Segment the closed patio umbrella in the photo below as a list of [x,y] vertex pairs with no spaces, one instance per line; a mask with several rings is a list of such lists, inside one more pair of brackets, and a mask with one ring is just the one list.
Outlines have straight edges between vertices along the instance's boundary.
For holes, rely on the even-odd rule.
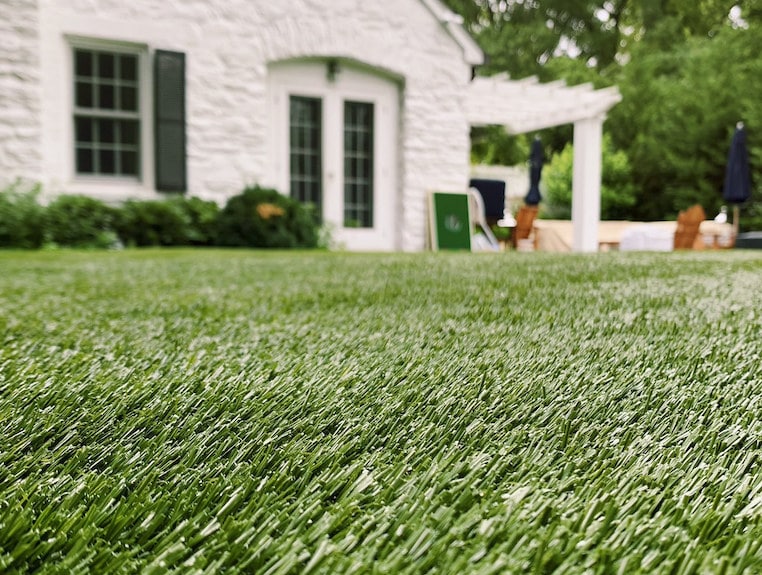
[[724,201],[734,204],[733,219],[734,233],[737,237],[739,222],[739,205],[747,201],[751,194],[750,168],[746,138],[746,133],[743,123],[739,122],[736,127],[729,150],[723,192]]
[[530,178],[530,187],[528,192],[524,199],[525,203],[531,206],[535,206],[539,204],[542,198],[539,188],[539,184],[544,161],[544,155],[542,145],[540,138],[536,136],[532,143],[529,162]]

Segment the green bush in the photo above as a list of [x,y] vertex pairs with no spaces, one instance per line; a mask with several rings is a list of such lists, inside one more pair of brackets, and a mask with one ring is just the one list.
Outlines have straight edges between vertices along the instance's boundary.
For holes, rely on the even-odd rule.
[[[602,146],[601,220],[626,220],[632,218],[636,197],[634,188],[631,182],[631,170],[628,158],[624,152],[614,150],[609,135],[604,135]],[[542,217],[554,219],[571,219],[573,161],[573,146],[569,143],[560,154],[556,154],[543,172],[544,201],[541,205]]]
[[190,225],[186,230],[185,243],[189,245],[202,246],[210,246],[216,244],[217,228],[217,220],[220,210],[218,205],[213,201],[209,201],[194,197],[190,197],[177,196],[168,201],[184,212],[187,219]]
[[121,241],[127,246],[206,246],[215,244],[219,209],[216,203],[193,197],[176,196],[163,200],[138,201],[128,200],[118,210],[115,227]]
[[318,225],[312,210],[299,202],[281,194],[275,190],[254,186],[246,189],[240,194],[229,199],[219,215],[218,224],[218,244],[225,246],[236,246],[274,248],[298,248],[316,247],[318,242]]
[[0,247],[9,247],[31,249],[40,248],[44,241],[44,208],[36,201],[40,191],[39,185],[23,183],[19,180],[0,191]]
[[141,247],[152,246],[168,246],[189,245],[191,233],[191,219],[187,212],[180,206],[179,202],[167,200],[154,200],[144,201],[128,200],[123,204],[118,212],[115,228],[120,239],[125,245]]
[[73,247],[112,247],[118,240],[128,246],[209,246],[214,245],[264,247],[315,247],[318,243],[318,227],[312,211],[307,207],[273,190],[256,187],[247,189],[241,194],[230,199],[222,212],[215,202],[193,197],[175,196],[160,200],[128,200],[119,207],[110,207],[98,199],[80,195],[60,195],[45,208],[38,203],[39,186],[27,186],[17,182],[0,191],[0,247],[38,249],[47,241],[54,245]]
[[113,246],[117,239],[113,227],[117,212],[115,208],[110,207],[101,201],[87,196],[77,195],[61,195],[48,205],[45,211],[46,234],[47,240],[59,246],[78,247],[94,247],[107,248]]

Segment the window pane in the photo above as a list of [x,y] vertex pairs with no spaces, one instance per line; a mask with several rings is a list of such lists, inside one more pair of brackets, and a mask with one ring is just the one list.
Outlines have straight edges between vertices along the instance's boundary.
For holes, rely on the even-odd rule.
[[122,80],[137,81],[137,57],[133,55],[120,55],[120,77]]
[[121,100],[119,109],[126,111],[137,111],[138,107],[137,102],[137,92],[136,88],[128,86],[122,86],[120,89],[120,96]]
[[75,75],[80,76],[93,76],[93,66],[92,64],[93,54],[90,52],[82,50],[75,50]]
[[76,117],[75,120],[76,143],[92,143],[94,137],[92,125],[92,120],[89,118]]
[[75,89],[75,105],[79,107],[93,107],[93,90],[92,84],[85,82],[76,82]]
[[139,143],[139,122],[126,120],[121,122],[121,134],[120,143],[128,145],[137,146]]
[[131,151],[123,151],[121,154],[121,172],[123,175],[138,176],[138,156],[137,152]]
[[104,85],[102,84],[98,86],[99,101],[98,99],[98,107],[104,109],[115,109],[115,93],[114,86],[110,85]]
[[78,148],[76,151],[76,167],[77,173],[81,173],[85,174],[94,173],[93,151],[88,148]]
[[98,77],[103,78],[111,79],[115,78],[115,55],[108,53],[98,53]]
[[107,174],[116,174],[116,156],[114,150],[99,150],[100,169],[100,173]]
[[98,120],[99,136],[99,141],[102,143],[112,144],[116,142],[115,121],[106,119]]

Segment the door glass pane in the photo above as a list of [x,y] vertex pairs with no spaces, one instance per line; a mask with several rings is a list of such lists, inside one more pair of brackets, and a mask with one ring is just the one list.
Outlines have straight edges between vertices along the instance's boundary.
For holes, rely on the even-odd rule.
[[345,101],[344,106],[344,227],[373,227],[373,176],[374,170],[373,129],[373,103],[368,103]]
[[322,103],[319,98],[310,98],[295,96],[290,96],[290,184],[291,196],[301,202],[311,204],[315,207],[316,215],[320,216],[322,200]]

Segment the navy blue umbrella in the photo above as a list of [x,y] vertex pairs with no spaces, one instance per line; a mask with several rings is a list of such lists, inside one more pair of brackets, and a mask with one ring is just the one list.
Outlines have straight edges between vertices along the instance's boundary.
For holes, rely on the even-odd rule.
[[528,192],[524,199],[525,203],[532,206],[539,204],[542,198],[539,188],[539,184],[544,161],[544,155],[541,140],[537,137],[533,140],[532,144],[529,162],[530,178],[530,187]]
[[746,134],[743,123],[739,122],[736,127],[729,150],[723,192],[724,200],[735,205],[733,224],[736,235],[738,231],[738,220],[739,210],[738,205],[748,200],[751,194],[750,166],[746,141]]

